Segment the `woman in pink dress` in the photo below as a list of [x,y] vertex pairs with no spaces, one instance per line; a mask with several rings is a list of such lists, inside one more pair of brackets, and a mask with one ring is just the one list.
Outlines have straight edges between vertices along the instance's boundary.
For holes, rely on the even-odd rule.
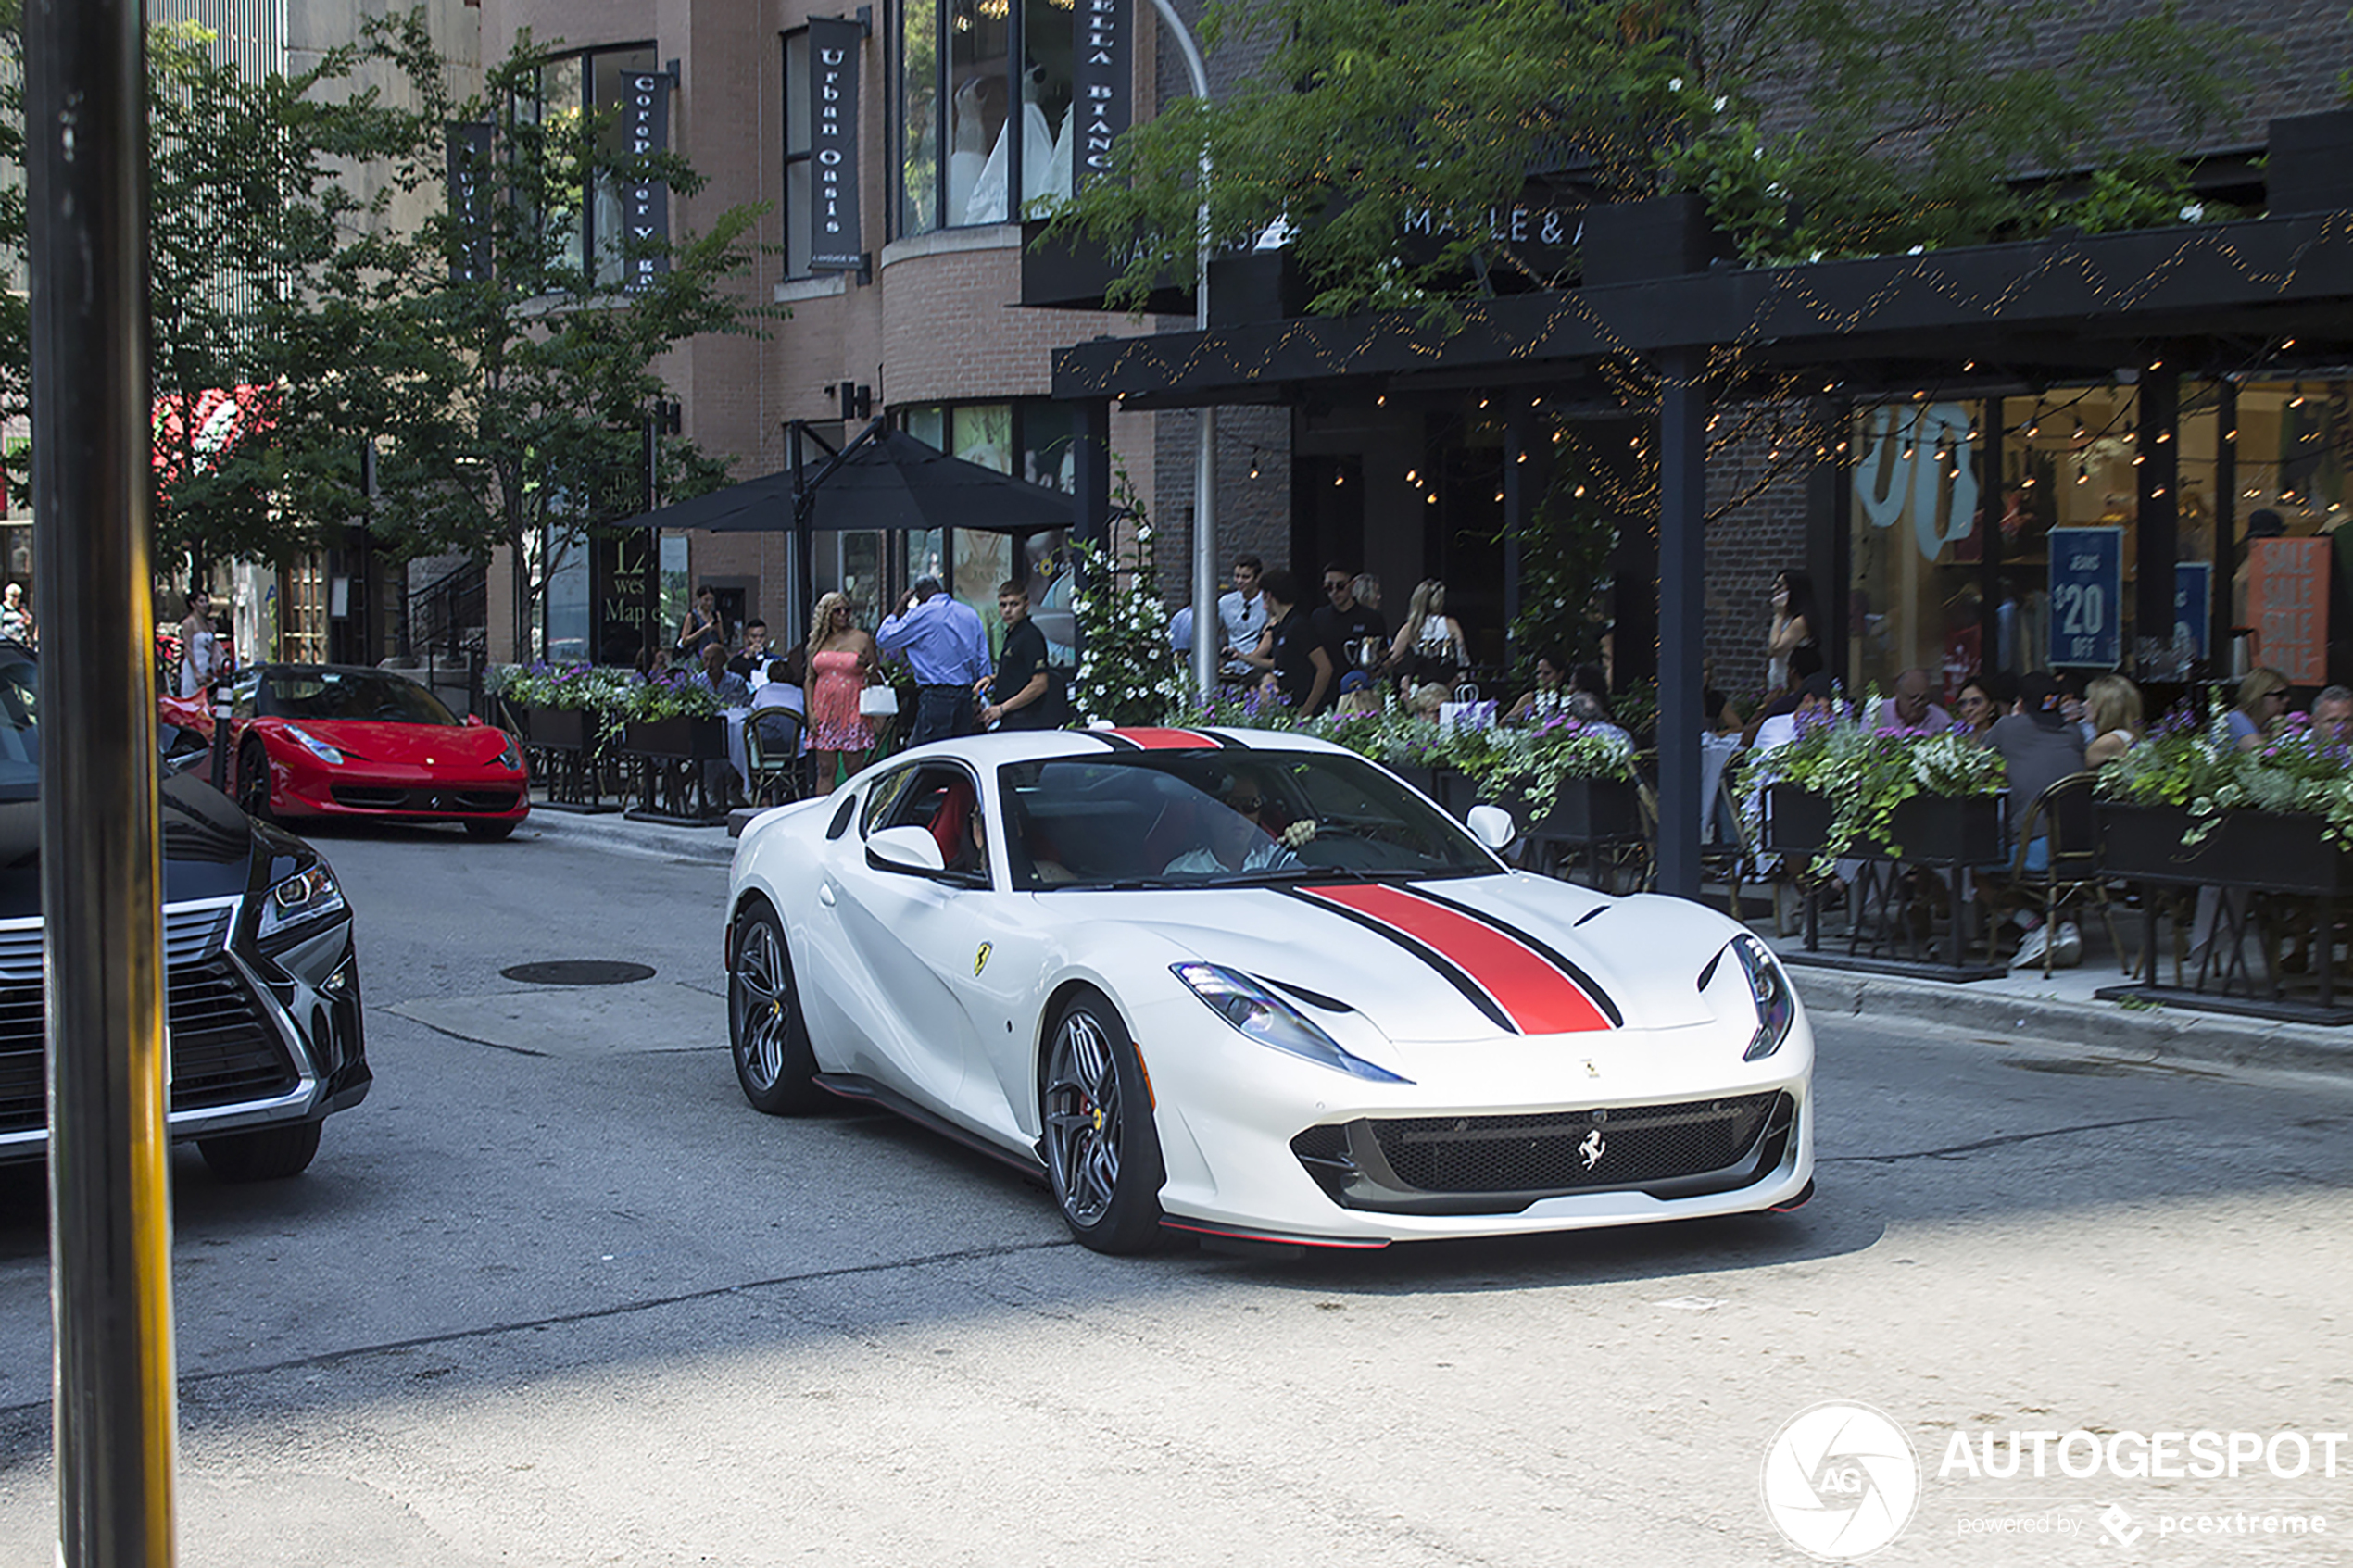
[[849,774],[862,769],[875,739],[869,722],[860,712],[860,695],[876,663],[877,650],[870,634],[857,626],[849,599],[840,592],[829,592],[819,598],[812,611],[808,643],[810,746],[821,792],[829,792],[835,785],[837,759],[846,758]]

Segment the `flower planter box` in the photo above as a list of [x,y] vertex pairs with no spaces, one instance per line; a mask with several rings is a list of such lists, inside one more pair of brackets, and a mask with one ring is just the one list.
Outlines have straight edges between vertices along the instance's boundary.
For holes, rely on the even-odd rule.
[[534,746],[585,751],[592,746],[596,734],[595,718],[588,710],[534,707],[525,709],[524,723],[526,743]]
[[[2119,878],[2160,884],[2208,885],[2313,896],[2334,896],[2353,890],[2353,856],[2326,840],[2324,817],[2244,809],[2226,811],[2218,818],[2194,819],[2184,807],[2099,801],[2095,809],[2102,871]],[[2211,825],[2195,844],[2186,841],[2201,822]]]
[[1460,821],[1478,799],[1476,784],[1466,775],[1453,769],[1437,767],[1394,766],[1388,770],[1436,803],[1450,815]]
[[[1997,798],[1991,796],[1916,796],[1897,806],[1891,819],[1888,843],[1857,840],[1842,853],[1857,858],[1903,859],[1938,865],[1989,865],[2006,860]],[[1832,812],[1829,799],[1792,785],[1777,784],[1768,787],[1766,848],[1780,854],[1818,854],[1829,834]]]
[[648,721],[629,720],[623,729],[622,748],[640,756],[661,759],[694,761],[723,760],[728,757],[724,721],[721,717],[681,718]]
[[1548,809],[1539,814],[1519,792],[1508,792],[1494,802],[1508,809],[1530,837],[1583,843],[1642,838],[1644,831],[1637,789],[1633,784],[1618,779],[1570,778],[1560,782]]

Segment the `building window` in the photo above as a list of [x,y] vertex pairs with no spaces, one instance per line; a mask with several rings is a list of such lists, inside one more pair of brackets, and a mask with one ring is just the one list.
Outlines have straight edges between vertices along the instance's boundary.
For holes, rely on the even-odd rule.
[[[1003,627],[996,608],[996,588],[1010,578],[1029,583],[1033,619],[1047,640],[1050,662],[1067,668],[1076,661],[1067,529],[1055,529],[1023,537],[955,527],[945,537],[911,534],[910,563],[944,554],[950,593],[979,612],[994,646],[1001,644]],[[897,411],[902,430],[962,459],[1066,493],[1075,489],[1074,424],[1067,407],[1042,398],[910,408]]]
[[784,80],[785,87],[784,147],[786,278],[809,277],[812,225],[812,130],[809,32],[805,28],[784,35]]
[[[1073,119],[1072,107],[1073,15],[1071,0],[899,0],[893,52],[897,141],[897,232],[907,236],[946,227],[1005,223],[1042,199],[1066,197],[1072,189]],[[1016,187],[1022,194],[1018,205],[1008,198]]]
[[541,221],[556,248],[549,262],[560,270],[588,270],[597,286],[618,287],[624,279],[623,190],[610,174],[590,171],[581,137],[591,119],[600,120],[605,154],[615,158],[625,154],[619,120],[625,74],[657,69],[655,46],[646,44],[584,51],[546,59],[534,72],[527,89],[509,106],[515,123],[538,127],[543,156],[548,162],[548,194]]

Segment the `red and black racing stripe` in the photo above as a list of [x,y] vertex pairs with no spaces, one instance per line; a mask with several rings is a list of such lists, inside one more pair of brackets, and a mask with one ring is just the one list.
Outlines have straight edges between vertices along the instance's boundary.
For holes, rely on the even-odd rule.
[[1409,889],[1377,883],[1298,886],[1297,894],[1376,931],[1421,957],[1500,1027],[1520,1035],[1603,1031],[1622,1025],[1622,1015],[1589,976],[1548,947],[1484,913]]
[[1228,743],[1221,737],[1203,732],[1181,728],[1152,726],[1131,726],[1090,732],[1119,750],[1191,750],[1226,748]]

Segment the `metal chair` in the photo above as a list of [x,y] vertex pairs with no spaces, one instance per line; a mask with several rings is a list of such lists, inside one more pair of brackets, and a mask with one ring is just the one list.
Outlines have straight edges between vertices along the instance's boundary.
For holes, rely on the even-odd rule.
[[[2131,972],[2107,893],[2108,878],[2100,867],[2093,805],[2094,772],[2082,771],[2055,781],[2030,807],[2015,827],[2012,860],[2007,871],[1981,873],[1981,881],[2008,887],[2020,895],[2039,899],[2041,916],[2052,933],[2044,945],[2043,970],[2046,979],[2052,972],[2057,918],[2070,901],[2081,899],[2098,907],[2121,970]],[[2042,870],[2029,870],[2026,863],[2031,846],[2038,838],[2048,838],[2048,859]],[[1995,943],[2003,922],[1989,918],[1986,934],[1987,962],[1995,961]]]
[[743,727],[748,774],[747,791],[752,800],[763,806],[778,805],[802,797],[801,739],[805,721],[803,716],[783,708],[772,708],[749,713]]

